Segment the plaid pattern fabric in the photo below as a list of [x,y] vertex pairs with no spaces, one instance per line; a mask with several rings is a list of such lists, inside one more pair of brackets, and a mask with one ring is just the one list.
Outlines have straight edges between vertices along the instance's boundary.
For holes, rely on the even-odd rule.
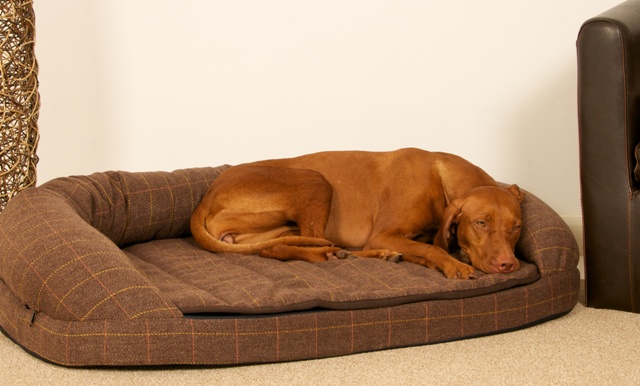
[[407,262],[396,264],[376,259],[336,260],[313,264],[300,261],[281,262],[277,260],[236,254],[212,254],[197,247],[191,239],[167,239],[137,244],[124,249],[131,261],[183,313],[231,313],[254,314],[277,313],[315,308],[342,309],[374,308],[424,300],[457,298],[475,296],[533,282],[541,277],[535,265],[523,261],[521,269],[508,275],[490,275],[479,273],[477,280],[450,280],[437,271]]
[[[210,254],[195,247],[189,237],[189,217],[212,181],[226,167],[147,173],[112,172],[54,180],[38,188],[27,189],[13,199],[0,217],[0,326],[7,335],[30,352],[51,362],[72,366],[105,365],[215,364],[256,363],[314,358],[457,339],[521,327],[569,312],[577,302],[579,282],[577,244],[565,223],[545,204],[529,193],[523,205],[524,229],[517,253],[526,261],[518,272],[508,275],[484,275],[473,281],[445,280],[439,273],[408,263],[395,264],[374,260],[339,261],[316,264],[274,261],[251,256]],[[203,319],[184,315],[195,312],[232,312],[226,316],[215,314]],[[335,308],[301,313],[287,312],[315,307]],[[258,317],[238,313],[258,313]]]
[[258,318],[244,317],[209,319],[177,318],[173,319],[95,320],[80,322],[64,321],[40,314],[34,314],[0,281],[0,322],[9,337],[34,354],[53,363],[69,366],[123,366],[179,364],[192,365],[226,365],[273,362],[318,358],[454,340],[521,328],[561,315],[571,310],[578,301],[579,273],[575,270],[545,277],[532,284],[478,297],[453,300],[434,300],[373,309],[317,312],[279,315]]

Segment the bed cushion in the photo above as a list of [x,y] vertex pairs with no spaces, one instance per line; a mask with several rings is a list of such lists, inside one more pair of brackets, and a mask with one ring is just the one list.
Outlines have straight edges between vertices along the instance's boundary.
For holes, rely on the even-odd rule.
[[227,166],[147,173],[111,172],[57,179],[24,191],[12,200],[0,217],[0,326],[7,335],[30,352],[49,361],[70,366],[164,364],[220,364],[265,362],[311,358],[456,339],[522,327],[564,314],[576,304],[579,285],[577,244],[567,226],[548,206],[528,192],[523,205],[523,233],[516,252],[522,260],[522,269],[507,275],[480,274],[476,281],[447,280],[441,273],[410,263],[393,263],[372,259],[333,261],[313,264],[297,261],[286,262],[234,254],[215,254],[199,249],[189,235],[189,218],[211,183]]
[[206,313],[262,314],[279,313],[317,308],[345,310],[382,307],[432,299],[454,299],[480,295],[536,281],[540,276],[534,264],[525,263],[517,272],[507,275],[492,275],[480,274],[477,280],[448,280],[440,272],[406,262],[395,264],[377,259],[362,259],[343,261],[330,261],[313,264],[300,261],[283,262],[271,259],[233,254],[213,254],[200,249],[189,239],[158,240],[129,247],[124,250],[133,263],[183,314]]

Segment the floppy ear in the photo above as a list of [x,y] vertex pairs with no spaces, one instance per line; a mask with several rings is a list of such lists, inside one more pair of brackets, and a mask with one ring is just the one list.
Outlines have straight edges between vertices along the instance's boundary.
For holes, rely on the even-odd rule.
[[522,202],[525,196],[525,193],[521,192],[519,187],[515,184],[513,184],[506,188],[509,191],[515,196],[518,201],[518,202]]
[[460,219],[462,210],[462,202],[459,200],[454,200],[444,211],[441,225],[434,238],[433,244],[443,249],[448,252],[451,239],[456,230],[454,225],[458,223]]

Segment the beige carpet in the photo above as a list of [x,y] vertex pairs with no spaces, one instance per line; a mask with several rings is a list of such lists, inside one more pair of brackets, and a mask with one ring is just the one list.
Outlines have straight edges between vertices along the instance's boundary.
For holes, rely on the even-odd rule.
[[27,354],[5,337],[0,334],[0,383],[4,385],[22,384],[147,385],[179,384],[198,385],[459,385],[640,385],[640,315],[622,312],[591,309],[579,304],[571,313],[559,319],[528,329],[494,336],[428,346],[399,349],[335,358],[289,363],[223,368],[197,368],[117,370],[111,369],[68,369],[45,363]]

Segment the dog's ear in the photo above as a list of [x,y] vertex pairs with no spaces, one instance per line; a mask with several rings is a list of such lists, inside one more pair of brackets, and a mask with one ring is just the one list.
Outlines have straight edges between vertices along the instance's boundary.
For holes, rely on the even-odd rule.
[[434,239],[433,244],[443,249],[448,252],[450,243],[456,230],[456,226],[460,219],[462,212],[462,200],[454,200],[444,211],[441,225],[436,234]]
[[520,203],[522,202],[525,196],[525,193],[521,192],[521,191],[517,184],[513,184],[506,188],[506,189],[512,193]]

